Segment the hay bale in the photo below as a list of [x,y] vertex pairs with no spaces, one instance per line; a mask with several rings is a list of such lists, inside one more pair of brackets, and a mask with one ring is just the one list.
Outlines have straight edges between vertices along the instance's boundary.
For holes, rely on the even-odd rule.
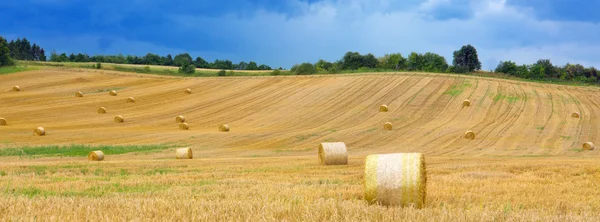
[[176,159],[192,159],[193,157],[192,151],[191,148],[179,148],[177,149],[176,150]]
[[574,112],[574,114],[573,112],[571,116],[574,118],[580,118],[580,113],[578,112]]
[[13,91],[20,91],[20,87],[18,86],[14,86],[13,89]]
[[386,122],[384,125],[384,129],[387,130],[392,130],[392,124],[390,122]]
[[387,112],[388,110],[388,106],[386,105],[381,105],[380,108],[380,112]]
[[473,140],[475,139],[475,134],[474,132],[469,130],[470,131],[466,131],[464,135],[465,140],[466,139]]
[[109,95],[113,96],[117,96],[117,92],[115,90],[111,90],[110,92],[109,90]]
[[45,129],[42,127],[36,127],[38,128],[34,129],[34,135],[39,136],[44,136],[45,134]]
[[76,97],[83,97],[83,93],[81,91],[77,91],[79,92],[76,92]]
[[104,160],[104,153],[102,151],[98,150],[96,151],[91,151],[88,155],[88,160],[93,161],[100,161]]
[[119,123],[120,123],[124,122],[124,118],[120,115],[118,115],[114,117],[114,122]]
[[367,156],[365,164],[365,199],[370,203],[376,203],[388,206],[413,206],[417,208],[421,208],[425,205],[426,191],[426,168],[423,154],[419,153],[397,153],[393,154],[377,154]]
[[320,164],[325,165],[347,165],[348,161],[348,156],[347,149],[345,143],[341,142],[328,142],[324,143],[321,143],[318,150],[318,153]]
[[182,115],[180,115],[176,117],[176,122],[181,123],[185,122],[185,117]]
[[595,145],[591,142],[587,142],[583,144],[582,147],[585,150],[593,150],[595,149]]
[[189,130],[189,125],[186,123],[182,123],[179,125],[179,129],[182,130]]
[[189,88],[185,90],[186,95],[187,94],[191,94],[192,93],[191,88],[190,90]]
[[219,127],[219,131],[223,132],[227,132],[230,131],[230,127],[226,124],[224,124]]
[[105,107],[101,107],[98,109],[98,113],[101,114],[103,114],[107,112],[107,109]]
[[133,97],[129,97],[127,100],[127,103],[134,103],[135,101]]
[[470,107],[471,103],[470,100],[464,100],[463,103],[463,107]]
[[5,119],[4,118],[0,118],[0,125],[7,125],[7,123]]

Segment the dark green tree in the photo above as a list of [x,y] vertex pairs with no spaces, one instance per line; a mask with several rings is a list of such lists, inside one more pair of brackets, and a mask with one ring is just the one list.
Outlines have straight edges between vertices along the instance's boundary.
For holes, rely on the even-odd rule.
[[463,73],[466,72],[470,72],[481,69],[481,63],[478,57],[477,50],[473,46],[469,44],[454,52],[453,55],[454,57],[453,64],[455,67],[455,71]]
[[247,70],[258,70],[258,66],[256,62],[250,61],[247,66],[246,69]]
[[181,53],[183,54],[179,54],[174,57],[174,63],[175,65],[181,67],[190,64],[192,64],[193,60],[191,56],[187,53]]
[[8,46],[8,44],[6,40],[2,37],[0,35],[0,66],[5,66],[12,65],[14,64],[13,60],[10,55],[11,52]]

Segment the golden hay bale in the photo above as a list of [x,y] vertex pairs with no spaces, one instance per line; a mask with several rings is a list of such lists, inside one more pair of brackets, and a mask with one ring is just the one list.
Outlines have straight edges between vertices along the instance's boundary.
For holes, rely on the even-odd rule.
[[425,205],[426,191],[426,168],[423,154],[419,153],[397,153],[393,154],[377,154],[367,156],[365,164],[365,199],[370,203],[376,203],[389,206],[413,206],[417,208],[421,208]]
[[386,105],[381,105],[380,108],[380,112],[387,112],[388,110],[388,106]]
[[34,130],[34,135],[39,136],[44,136],[45,134],[45,129],[43,127],[39,127],[35,129]]
[[470,107],[471,103],[470,100],[464,100],[463,103],[463,107]]
[[574,118],[580,118],[580,113],[578,112],[574,112],[574,114],[573,112],[571,116]]
[[187,94],[191,94],[192,93],[191,88],[190,90],[189,88],[185,90],[186,95]]
[[185,122],[185,117],[182,115],[180,115],[176,117],[176,122],[182,123]]
[[127,100],[127,103],[134,103],[135,101],[133,97],[129,97]]
[[0,118],[0,125],[7,125],[7,123],[5,119],[4,118]]
[[390,122],[386,122],[384,125],[384,129],[387,130],[392,130],[392,124]]
[[346,165],[348,162],[348,156],[347,149],[345,143],[341,142],[328,142],[324,143],[321,143],[318,150],[318,153],[320,164],[325,165]]
[[475,138],[475,134],[474,132],[469,130],[470,131],[466,131],[464,135],[464,138],[467,139],[474,140]]
[[117,115],[116,117],[115,115],[114,122],[119,123],[120,123],[124,122],[124,118],[120,115]]
[[582,147],[585,150],[593,150],[595,149],[595,145],[591,142],[587,142],[583,144]]
[[98,113],[101,114],[103,114],[107,112],[107,109],[105,107],[101,107],[98,109]]
[[224,132],[228,132],[230,129],[230,127],[226,124],[224,124],[219,127],[219,131]]
[[13,89],[15,91],[20,91],[20,87],[18,86],[14,86]]
[[185,123],[181,123],[179,126],[179,129],[184,130],[189,130],[189,124]]
[[176,159],[192,159],[193,157],[192,151],[191,148],[179,148],[177,149],[176,150]]
[[117,92],[115,90],[111,90],[109,93],[109,95],[113,96],[117,96]]
[[96,151],[91,151],[88,155],[88,160],[93,161],[100,161],[104,160],[104,153],[102,151],[98,150]]
[[83,97],[83,93],[81,91],[77,91],[79,92],[76,92],[76,97]]

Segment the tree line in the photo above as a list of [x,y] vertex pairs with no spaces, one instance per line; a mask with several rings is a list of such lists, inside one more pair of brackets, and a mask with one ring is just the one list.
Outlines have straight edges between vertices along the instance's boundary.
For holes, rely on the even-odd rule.
[[0,35],[0,66],[14,65],[14,59],[18,60],[39,61],[46,61],[45,50],[35,43],[31,44],[26,38],[14,40],[12,40],[9,42]]
[[549,59],[541,59],[533,64],[528,64],[518,65],[514,62],[510,61],[501,61],[495,70],[495,72],[504,73],[509,75],[527,79],[555,79],[594,83],[600,83],[599,73],[597,69],[593,67],[585,67],[579,64],[567,64],[563,66],[554,66]]

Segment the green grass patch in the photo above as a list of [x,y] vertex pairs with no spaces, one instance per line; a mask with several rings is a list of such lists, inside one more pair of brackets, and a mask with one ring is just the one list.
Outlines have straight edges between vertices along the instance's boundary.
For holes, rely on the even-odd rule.
[[509,96],[499,93],[493,98],[494,103],[495,102],[498,102],[504,100],[505,100],[509,103],[514,103],[520,99],[520,97],[518,96]]
[[452,86],[443,94],[451,95],[453,97],[457,96],[463,93],[465,89],[472,86],[472,84],[468,81],[470,80],[465,80],[464,82],[459,85],[457,84],[450,85]]
[[32,156],[35,157],[58,156],[66,157],[75,156],[87,156],[89,152],[96,150],[102,150],[107,155],[112,155],[136,152],[147,152],[167,149],[173,146],[163,144],[149,145],[133,145],[119,146],[105,145],[93,146],[72,144],[74,145],[60,146],[46,146],[26,147],[8,148],[0,149],[0,156],[23,156],[28,157]]
[[543,126],[537,126],[536,129],[540,131],[542,131],[546,128]]
[[7,66],[3,67],[0,67],[0,75],[7,74],[15,73],[20,72],[26,71],[37,70],[37,68],[26,66]]
[[167,168],[157,168],[150,170],[145,173],[145,175],[160,175],[172,173],[176,173],[177,171],[173,169]]

